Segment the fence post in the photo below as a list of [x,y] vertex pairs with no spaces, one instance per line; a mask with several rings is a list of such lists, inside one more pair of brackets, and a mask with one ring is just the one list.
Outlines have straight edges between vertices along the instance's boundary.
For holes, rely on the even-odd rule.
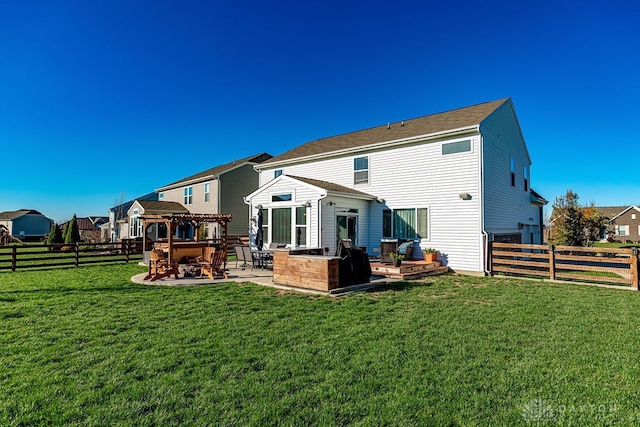
[[555,245],[550,245],[549,248],[549,271],[551,281],[556,279],[555,264]]
[[126,262],[129,263],[129,255],[131,248],[131,240],[126,240],[125,242],[124,249]]
[[76,268],[79,267],[79,242],[75,242],[74,248],[75,252],[75,266]]
[[15,244],[12,248],[12,263],[11,268],[12,272],[15,272],[16,268],[17,260],[17,247]]
[[489,241],[487,246],[488,250],[487,257],[488,269],[490,276],[493,276],[493,265],[492,261],[493,247],[493,241]]
[[634,289],[640,290],[639,276],[638,267],[638,249],[634,247],[631,254],[630,258],[631,280],[631,284]]

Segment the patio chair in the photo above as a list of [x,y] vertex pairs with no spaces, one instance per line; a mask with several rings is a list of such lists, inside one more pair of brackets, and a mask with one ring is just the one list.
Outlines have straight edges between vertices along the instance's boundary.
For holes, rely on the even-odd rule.
[[252,269],[253,269],[259,266],[259,262],[258,253],[254,251],[251,250],[250,246],[246,245],[242,245],[242,250],[244,254],[245,262],[249,261],[250,259]]
[[212,247],[203,248],[203,254],[202,259],[199,263],[201,268],[200,278],[205,274],[212,280],[214,280],[216,276],[223,276],[226,280],[228,277],[225,269],[226,265],[226,259],[224,251],[217,251]]
[[149,269],[147,274],[144,278],[144,280],[148,280],[155,281],[161,278],[168,277],[173,274],[176,280],[178,277],[178,263],[174,260],[170,263],[162,249],[153,249],[149,255]]
[[236,256],[236,268],[238,268],[238,261],[242,261],[241,269],[243,270],[246,268],[247,262],[245,251],[243,247],[247,245],[236,244],[235,246],[234,244],[234,249]]

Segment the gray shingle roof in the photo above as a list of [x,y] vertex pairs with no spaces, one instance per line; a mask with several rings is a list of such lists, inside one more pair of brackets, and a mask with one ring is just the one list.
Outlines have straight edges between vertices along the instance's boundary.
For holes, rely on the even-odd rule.
[[375,199],[376,197],[372,195],[353,189],[329,182],[320,180],[312,179],[296,176],[287,175],[289,177],[326,190],[328,191],[356,195],[368,198]]
[[143,207],[145,215],[164,214],[179,213],[189,213],[189,210],[178,202],[164,201],[143,200],[139,200],[138,203]]
[[495,101],[484,103],[440,113],[383,125],[376,127],[335,136],[320,139],[303,144],[262,163],[263,165],[310,156],[340,151],[346,149],[363,147],[383,142],[399,140],[425,135],[436,134],[442,132],[478,125],[500,106],[510,99],[506,98]]
[[195,181],[199,179],[206,178],[224,173],[240,165],[247,163],[252,163],[256,164],[261,163],[273,157],[273,156],[267,153],[262,153],[243,158],[238,160],[214,167],[199,173],[190,176],[161,187],[159,190],[167,189],[173,187],[180,186],[180,184],[187,182]]
[[13,220],[22,216],[29,214],[38,215],[42,215],[41,213],[35,210],[25,209],[20,209],[22,210],[0,212],[0,220]]

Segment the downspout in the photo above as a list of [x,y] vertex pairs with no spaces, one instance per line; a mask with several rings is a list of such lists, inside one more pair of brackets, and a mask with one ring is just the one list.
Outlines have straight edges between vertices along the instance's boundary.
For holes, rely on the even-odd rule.
[[488,250],[489,252],[489,236],[485,229],[485,208],[484,189],[485,185],[484,178],[484,140],[478,125],[478,131],[480,134],[480,177],[479,175],[480,183],[480,199],[481,233],[483,237],[483,268],[485,275],[491,275],[488,267],[489,261]]
[[322,200],[328,196],[328,193],[324,192],[326,193],[318,199],[318,215],[317,213],[318,219],[318,231],[317,229],[318,237],[318,247],[322,248],[324,254],[324,246],[322,243]]

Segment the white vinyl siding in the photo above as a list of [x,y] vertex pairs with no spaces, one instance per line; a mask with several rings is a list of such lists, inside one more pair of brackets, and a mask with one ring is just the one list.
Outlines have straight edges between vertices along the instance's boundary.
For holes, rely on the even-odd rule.
[[[384,203],[363,201],[363,207],[359,211],[359,245],[369,248],[379,247],[382,237],[382,210],[414,207],[429,207],[428,217],[430,221],[428,236],[419,240],[422,247],[435,247],[446,254],[452,268],[471,271],[483,271],[483,264],[479,261],[483,250],[480,209],[480,186],[479,135],[461,138],[411,145],[367,153],[370,174],[368,186],[364,190],[353,183],[353,155],[287,166],[282,168],[284,174],[328,181],[347,187],[354,188],[381,199]],[[335,216],[329,219],[331,210],[327,209],[322,214],[322,236],[321,245],[333,248],[335,244]],[[442,143],[471,140],[471,151],[442,156]],[[274,169],[266,169],[261,174],[260,179],[262,186],[272,180]],[[472,200],[461,200],[458,195],[463,192],[472,195]],[[296,198],[304,201],[304,196],[296,193]],[[291,191],[285,185],[282,191]]]
[[[511,186],[511,159],[513,159],[514,170],[522,170],[526,167],[529,180],[528,186],[536,188],[531,181],[531,163],[524,140],[521,134],[512,104],[508,102],[500,107],[481,124],[484,171],[484,219],[486,232],[493,234],[522,234],[526,228],[519,228],[518,223],[531,226],[540,224],[540,214],[539,207],[531,203],[530,193],[523,191],[524,185],[523,178],[519,173],[515,177],[515,186]],[[533,231],[533,237],[534,243],[541,243],[541,236],[539,227],[530,227]],[[529,241],[531,236],[524,236],[522,241]]]

